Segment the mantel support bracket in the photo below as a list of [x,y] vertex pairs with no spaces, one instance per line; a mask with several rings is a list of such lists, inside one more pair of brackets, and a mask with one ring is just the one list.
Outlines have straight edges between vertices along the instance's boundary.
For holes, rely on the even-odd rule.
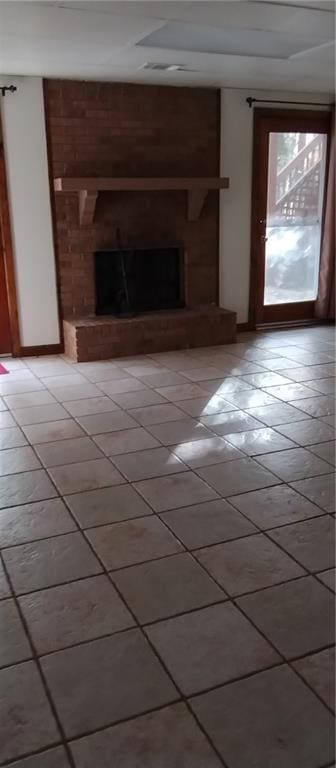
[[81,225],[90,225],[93,223],[97,199],[98,195],[98,191],[79,190],[79,219]]
[[208,193],[208,189],[192,189],[188,191],[188,221],[197,221],[200,215],[206,198]]

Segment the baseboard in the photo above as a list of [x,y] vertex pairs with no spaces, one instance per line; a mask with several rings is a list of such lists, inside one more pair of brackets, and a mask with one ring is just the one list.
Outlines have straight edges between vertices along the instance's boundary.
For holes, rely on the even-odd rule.
[[246,322],[242,323],[237,323],[237,330],[238,334],[240,332],[254,331],[255,330],[255,326],[251,323],[249,322]]
[[314,326],[320,324],[319,322],[314,319],[306,319],[308,320],[280,321],[269,323],[265,323],[256,325],[256,331],[279,330],[287,330],[297,328]]
[[61,342],[57,344],[44,345],[28,346],[24,346],[20,347],[15,357],[36,356],[40,356],[58,354],[62,354],[64,350],[64,346]]

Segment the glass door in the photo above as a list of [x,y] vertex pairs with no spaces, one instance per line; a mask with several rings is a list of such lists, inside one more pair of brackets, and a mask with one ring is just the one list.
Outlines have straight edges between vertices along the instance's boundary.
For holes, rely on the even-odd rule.
[[[255,240],[254,247],[257,262],[259,291],[257,313],[257,322],[290,321],[312,317],[318,289],[321,237],[323,217],[326,160],[328,132],[325,122],[325,113],[316,112],[311,114],[316,117],[305,122],[304,113],[298,117],[288,109],[285,120],[271,115],[259,124],[257,119],[256,127],[259,132],[259,154],[258,207],[254,206],[254,216],[258,218],[257,222],[251,222]],[[253,166],[256,174],[256,161]]]

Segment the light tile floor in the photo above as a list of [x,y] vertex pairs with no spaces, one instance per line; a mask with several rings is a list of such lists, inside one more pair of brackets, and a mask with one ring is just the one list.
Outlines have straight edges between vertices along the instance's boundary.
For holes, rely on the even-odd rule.
[[333,622],[335,581],[335,500],[334,469],[335,461],[334,338],[331,326],[241,335],[237,344],[77,365],[63,356],[3,360],[11,372],[0,380],[0,764],[21,768],[282,768],[328,768],[334,765]]

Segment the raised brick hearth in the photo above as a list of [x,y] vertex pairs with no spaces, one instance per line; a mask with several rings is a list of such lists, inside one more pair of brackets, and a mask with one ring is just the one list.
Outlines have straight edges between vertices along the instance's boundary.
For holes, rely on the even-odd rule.
[[130,318],[122,318],[106,316],[100,317],[68,319],[63,322],[64,332],[65,352],[70,357],[80,362],[164,351],[228,343],[236,341],[236,313],[213,307],[200,308],[173,310],[165,312],[148,313]]
[[[99,195],[93,223],[80,225],[77,192],[53,192],[58,279],[66,350],[77,359],[92,359],[232,341],[234,316],[216,310],[218,295],[219,191],[210,190],[197,221],[188,221],[188,194],[182,190],[109,192]],[[214,89],[190,88],[47,80],[45,86],[48,146],[52,178],[137,177],[219,177],[219,92]],[[116,248],[119,227],[125,249],[179,247],[184,252],[184,299],[187,310],[131,318],[95,317],[94,252]]]

